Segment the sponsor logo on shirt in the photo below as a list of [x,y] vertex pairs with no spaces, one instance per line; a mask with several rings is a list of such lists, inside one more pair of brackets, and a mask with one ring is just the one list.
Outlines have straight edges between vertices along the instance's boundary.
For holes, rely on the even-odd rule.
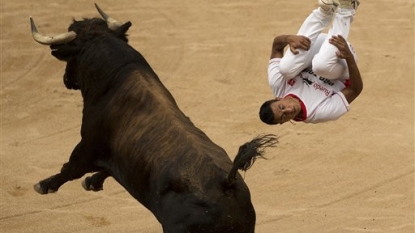
[[323,92],[326,96],[330,96],[331,95],[331,91],[326,88],[323,86],[317,83],[314,83],[313,88],[314,86],[315,90],[318,90]]
[[324,83],[329,84],[327,85],[332,86],[335,84],[330,80],[328,79],[323,77],[319,77],[319,80],[323,82]]
[[[332,91],[327,89],[324,85],[314,82],[308,79],[308,78],[301,75],[303,82],[304,83],[308,86],[312,85],[312,87],[316,90],[323,92],[326,96],[330,96],[332,93]],[[314,77],[318,77],[319,80],[325,84],[330,85],[328,86],[333,86],[334,84],[332,81],[326,78],[318,76],[310,69],[308,68],[303,71],[305,72],[314,76]]]
[[314,76],[314,77],[318,77],[321,82],[322,80],[322,82],[331,86],[335,85],[334,84],[332,81],[326,78],[320,76],[319,78],[310,68],[308,68],[303,71],[306,72]]
[[307,78],[302,77],[303,79],[303,83],[304,83],[308,86],[312,85],[314,83],[312,81]]

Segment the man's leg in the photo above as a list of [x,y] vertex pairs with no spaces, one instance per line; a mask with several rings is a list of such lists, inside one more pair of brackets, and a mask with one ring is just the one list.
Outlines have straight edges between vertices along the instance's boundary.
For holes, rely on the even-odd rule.
[[319,50],[322,43],[321,37],[318,37],[321,33],[330,23],[333,17],[333,12],[336,6],[332,6],[333,9],[326,10],[321,7],[314,10],[306,19],[303,23],[298,32],[297,35],[301,35],[305,36],[309,38],[311,42],[311,46],[309,50],[305,51],[300,49],[298,54],[294,54],[288,49],[285,54],[280,63],[280,71],[284,78],[288,79],[293,78],[306,68],[311,66],[313,57]]
[[[345,60],[338,58],[336,54],[338,50],[335,46],[329,43],[329,39],[334,35],[342,35],[346,40],[349,34],[351,22],[353,21],[355,13],[357,7],[344,7],[340,5],[334,17],[333,23],[329,30],[328,34],[319,51],[314,57],[312,63],[313,71],[318,75],[329,79],[348,78],[348,69]],[[357,56],[355,52],[349,43],[352,52],[357,60]],[[354,2],[352,1],[345,1],[348,2]]]

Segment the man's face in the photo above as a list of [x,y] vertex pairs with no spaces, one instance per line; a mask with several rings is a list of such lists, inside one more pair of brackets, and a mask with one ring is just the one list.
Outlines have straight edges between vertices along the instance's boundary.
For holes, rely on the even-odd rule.
[[282,124],[295,118],[297,115],[301,110],[301,106],[295,99],[291,98],[275,98],[279,101],[276,101],[271,104],[271,108],[274,114],[274,122],[280,124]]

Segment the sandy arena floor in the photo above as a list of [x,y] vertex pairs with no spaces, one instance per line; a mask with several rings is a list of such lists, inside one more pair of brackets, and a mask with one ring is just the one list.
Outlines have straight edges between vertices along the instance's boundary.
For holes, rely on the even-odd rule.
[[[120,21],[130,21],[134,24],[129,30],[130,44],[143,54],[175,97],[182,110],[215,142],[223,147],[232,159],[241,144],[262,133],[274,133],[281,136],[279,146],[267,151],[268,160],[259,160],[244,176],[250,188],[257,214],[257,233],[349,233],[353,232],[414,233],[414,0],[362,0],[349,37],[359,55],[359,65],[364,81],[364,91],[352,105],[352,110],[339,121],[315,125],[299,123],[271,127],[260,122],[257,112],[261,103],[272,96],[267,83],[266,73],[272,39],[279,34],[294,34],[304,19],[317,5],[317,1],[227,0],[191,1],[187,0],[117,1],[102,0],[97,2],[108,14]],[[41,33],[51,35],[64,32],[73,18],[99,16],[90,0],[74,1],[18,0],[0,2],[1,81],[0,100],[1,105],[0,190],[0,232],[14,233],[130,232],[161,233],[161,227],[151,213],[136,201],[112,178],[105,183],[104,191],[96,193],[83,191],[80,180],[67,183],[56,194],[40,195],[31,188],[36,182],[58,172],[79,139],[82,104],[80,93],[65,89],[62,80],[65,64],[51,56],[49,48],[38,44],[30,36],[29,16],[33,16]]]

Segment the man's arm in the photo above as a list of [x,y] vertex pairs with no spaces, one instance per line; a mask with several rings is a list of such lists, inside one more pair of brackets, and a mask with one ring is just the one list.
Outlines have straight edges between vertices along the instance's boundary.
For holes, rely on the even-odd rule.
[[289,45],[291,50],[294,54],[298,53],[297,49],[300,49],[307,50],[310,48],[311,42],[307,37],[299,35],[281,35],[274,38],[270,59],[275,58],[282,58],[284,54],[284,48],[288,45]]
[[356,62],[345,39],[340,35],[330,38],[330,43],[336,46],[340,50],[337,54],[338,57],[346,60],[348,68],[349,74],[350,85],[346,88],[342,90],[342,92],[350,104],[356,97],[360,95],[360,94],[363,89],[363,84],[362,80],[361,75]]

